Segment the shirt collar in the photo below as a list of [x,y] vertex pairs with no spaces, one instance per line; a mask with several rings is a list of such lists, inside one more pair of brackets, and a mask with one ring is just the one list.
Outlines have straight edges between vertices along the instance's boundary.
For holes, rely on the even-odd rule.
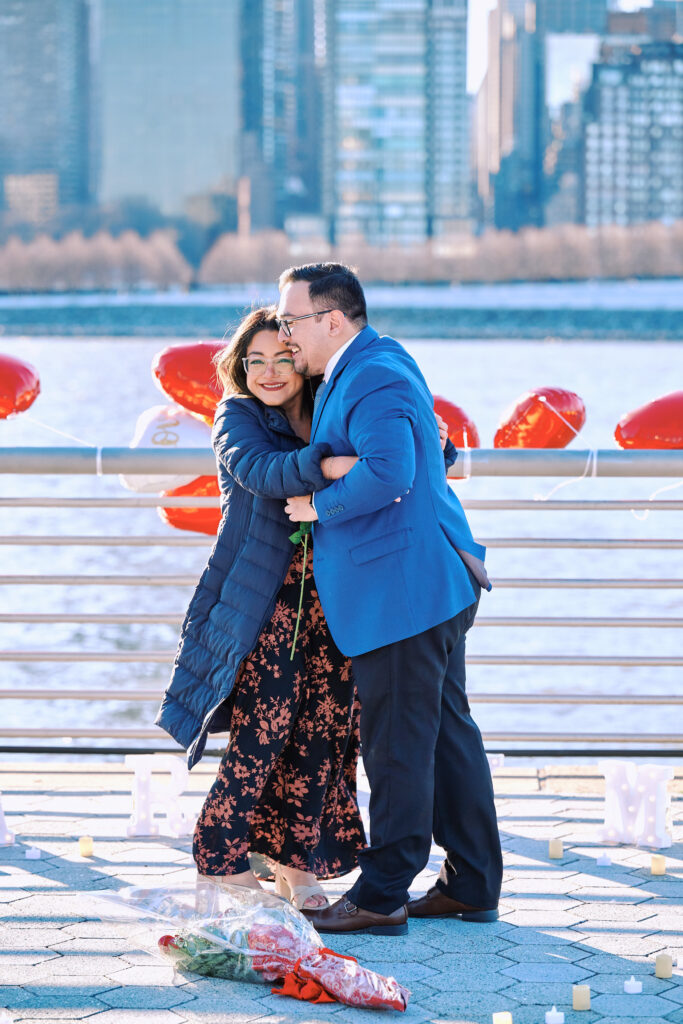
[[336,351],[331,357],[327,363],[324,372],[323,383],[327,384],[331,376],[333,371],[342,355],[355,339],[361,331],[359,331]]

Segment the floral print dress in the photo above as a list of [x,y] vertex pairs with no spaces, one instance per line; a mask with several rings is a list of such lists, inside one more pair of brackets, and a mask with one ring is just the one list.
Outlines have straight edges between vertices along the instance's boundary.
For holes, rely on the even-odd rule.
[[357,853],[367,845],[356,796],[356,774],[359,749],[359,705],[355,692],[350,661],[339,652],[329,633],[315,586],[309,537],[303,607],[294,660],[290,660],[304,566],[303,546],[298,546],[277,597],[273,616],[261,633],[256,646],[243,663],[231,696],[232,710],[229,744],[195,827],[193,853],[199,873],[213,876],[238,873],[249,869],[248,852],[255,852],[288,866],[312,872],[319,878],[333,878],[347,873],[357,866]]

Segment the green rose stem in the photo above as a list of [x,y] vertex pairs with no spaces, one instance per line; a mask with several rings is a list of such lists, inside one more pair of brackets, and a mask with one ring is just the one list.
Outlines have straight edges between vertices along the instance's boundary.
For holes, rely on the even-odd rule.
[[290,661],[292,661],[294,657],[299,631],[301,614],[302,610],[304,593],[307,559],[308,537],[311,532],[311,522],[304,522],[299,524],[299,530],[290,536],[290,541],[295,544],[303,543],[303,563],[300,593],[296,624],[291,648]]

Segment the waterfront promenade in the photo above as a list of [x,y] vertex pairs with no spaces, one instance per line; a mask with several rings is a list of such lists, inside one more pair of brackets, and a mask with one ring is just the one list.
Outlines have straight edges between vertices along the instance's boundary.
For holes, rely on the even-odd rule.
[[[354,955],[364,964],[394,977],[413,991],[404,1019],[412,1022],[447,1021],[456,1024],[490,1024],[493,1013],[510,1011],[514,1024],[541,1024],[552,1004],[565,1013],[565,1024],[682,1024],[683,1013],[683,767],[672,783],[675,845],[666,852],[667,874],[650,875],[650,851],[625,846],[608,849],[613,865],[597,867],[596,826],[601,821],[603,781],[593,766],[541,769],[511,766],[496,770],[494,777],[506,867],[500,921],[488,926],[453,921],[413,922],[407,936],[389,939],[365,936],[329,937],[332,949]],[[383,1014],[335,1005],[313,1006],[270,994],[268,987],[180,975],[135,945],[122,926],[96,920],[92,891],[136,884],[171,884],[194,879],[189,839],[127,839],[126,825],[132,809],[130,772],[120,763],[55,762],[0,764],[0,787],[8,827],[16,833],[16,845],[0,848],[0,1018],[31,1024],[80,1019],[99,1024],[228,1024],[338,1021],[342,1024],[387,1019]],[[196,815],[216,766],[211,761],[194,770],[182,802],[188,814]],[[590,985],[591,1011],[572,1011],[572,984]],[[661,951],[674,957],[673,977],[668,981],[655,978],[654,960]],[[436,849],[414,892],[424,891],[432,882],[441,857]],[[86,834],[94,837],[94,857],[80,857],[77,838]],[[563,839],[564,857],[549,860],[548,840]],[[640,995],[626,995],[622,984],[632,976],[643,983]],[[342,894],[349,880],[325,883],[331,897]],[[40,850],[40,859],[26,859],[29,846]],[[367,787],[363,779],[361,798],[367,807]]]

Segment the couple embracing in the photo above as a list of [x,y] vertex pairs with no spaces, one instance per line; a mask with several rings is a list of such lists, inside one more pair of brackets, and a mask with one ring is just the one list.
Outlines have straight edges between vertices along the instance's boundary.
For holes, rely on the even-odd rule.
[[[483,564],[484,549],[474,541],[462,508],[446,481],[446,468],[457,455],[434,415],[432,397],[417,365],[400,344],[369,327],[363,288],[348,266],[328,262],[291,268],[281,275],[279,308],[253,310],[218,357],[216,370],[225,389],[212,429],[224,511],[216,543],[185,617],[175,668],[156,722],[187,749],[190,768],[202,756],[208,733],[229,730],[230,741],[196,825],[193,852],[199,873],[227,883],[259,887],[248,854],[264,856],[273,867],[276,891],[300,908],[320,932],[406,933],[409,917],[455,917],[481,922],[496,920],[503,867],[491,778],[479,730],[471,716],[465,688],[465,637],[474,620],[482,587],[490,588]],[[428,862],[432,837],[446,854],[436,885],[419,899],[409,900],[409,886]],[[355,794],[359,745],[370,786],[370,840],[367,844]],[[345,896],[330,906],[318,880],[345,875],[359,865],[361,872]],[[310,543],[293,545],[290,537],[297,524],[312,524]]]

